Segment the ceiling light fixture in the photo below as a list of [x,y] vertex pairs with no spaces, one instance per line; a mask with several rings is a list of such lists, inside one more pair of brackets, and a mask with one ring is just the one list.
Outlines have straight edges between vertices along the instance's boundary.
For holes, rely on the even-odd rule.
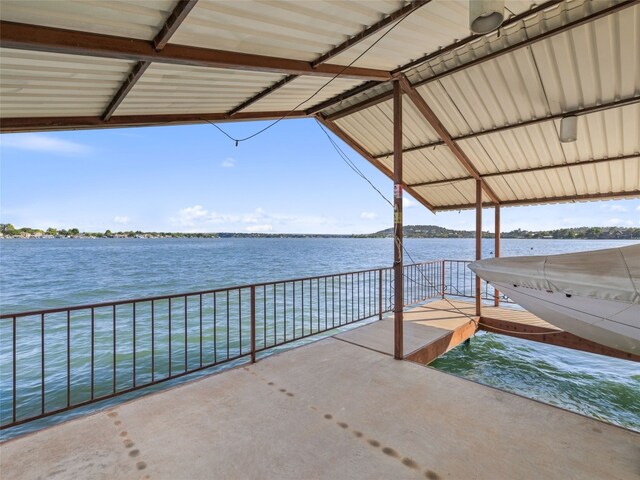
[[470,30],[476,34],[487,34],[499,28],[504,19],[504,0],[469,0],[469,22]]

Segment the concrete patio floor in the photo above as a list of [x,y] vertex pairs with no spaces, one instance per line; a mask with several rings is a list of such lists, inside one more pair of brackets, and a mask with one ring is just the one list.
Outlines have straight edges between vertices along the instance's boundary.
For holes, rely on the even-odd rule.
[[631,479],[640,476],[640,435],[601,422],[461,379],[408,361],[397,361],[386,355],[333,337],[261,360],[255,364],[230,370],[7,442],[0,446],[2,479],[16,479],[401,479],[405,478],[452,479]]

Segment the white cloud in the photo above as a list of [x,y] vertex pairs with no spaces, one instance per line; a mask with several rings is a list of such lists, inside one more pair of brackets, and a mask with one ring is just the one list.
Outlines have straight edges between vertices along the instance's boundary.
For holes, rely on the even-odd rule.
[[201,205],[195,205],[180,210],[176,215],[169,218],[170,225],[183,230],[192,231],[247,231],[254,232],[277,231],[319,233],[339,223],[334,219],[321,216],[281,214],[270,214],[260,207],[249,213],[220,213],[208,210]]
[[636,211],[640,212],[640,205],[638,205],[638,208],[637,206]]
[[262,224],[260,225],[254,225],[246,227],[245,230],[248,232],[254,233],[263,232],[270,232],[273,230],[273,226],[270,224]]
[[126,224],[130,222],[130,218],[126,216],[117,216],[112,220],[116,223],[122,224]]
[[365,211],[360,214],[360,218],[370,220],[372,220],[378,217],[378,214],[374,212],[369,212]]
[[184,227],[196,227],[197,225],[216,224],[235,222],[241,221],[241,217],[236,215],[220,214],[216,212],[210,212],[200,205],[194,205],[196,206],[184,208],[180,210],[177,216],[171,217],[169,220],[172,225]]
[[0,139],[0,146],[5,147],[31,151],[43,152],[57,154],[84,154],[92,151],[89,146],[78,143],[60,139],[49,135],[39,134],[23,134],[3,135]]
[[416,207],[417,203],[415,201],[405,196],[403,198],[403,209]]
[[228,157],[220,164],[221,167],[228,168],[232,168],[236,166],[236,161],[234,158]]
[[614,204],[603,204],[601,208],[603,211],[612,212],[627,212],[628,210],[625,206]]

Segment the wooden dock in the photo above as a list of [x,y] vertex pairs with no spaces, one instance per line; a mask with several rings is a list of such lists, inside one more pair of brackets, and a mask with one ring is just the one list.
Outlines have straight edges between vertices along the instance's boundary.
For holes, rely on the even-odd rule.
[[493,307],[483,307],[482,317],[478,328],[486,331],[493,332],[529,340],[617,358],[633,361],[640,362],[640,356],[610,348],[585,339],[564,331],[542,320],[529,312],[513,308]]
[[[406,310],[404,317],[404,341],[405,359],[425,365],[434,360],[444,353],[470,338],[477,330],[476,323],[478,319],[474,314],[475,310],[474,305],[466,302],[439,300]],[[393,337],[393,318],[386,318],[380,321],[335,336],[334,338],[379,352],[393,356],[394,352]]]
[[[407,310],[404,317],[404,333],[405,359],[425,365],[471,337],[479,329],[543,343],[634,361],[640,361],[640,356],[606,347],[563,331],[528,312],[509,304],[503,307],[483,306],[481,319],[475,316],[475,303],[449,299],[438,300]],[[337,339],[393,356],[393,318],[386,318],[380,321],[335,336]]]

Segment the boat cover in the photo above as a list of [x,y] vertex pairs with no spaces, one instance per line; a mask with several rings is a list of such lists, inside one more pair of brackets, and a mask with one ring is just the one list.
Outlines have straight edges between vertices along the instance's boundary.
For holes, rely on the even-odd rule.
[[572,295],[617,301],[633,304],[640,304],[640,243],[624,247],[577,253],[542,256],[531,256],[496,258],[481,260],[471,263],[470,267],[477,275],[494,283],[500,283],[568,294]]

